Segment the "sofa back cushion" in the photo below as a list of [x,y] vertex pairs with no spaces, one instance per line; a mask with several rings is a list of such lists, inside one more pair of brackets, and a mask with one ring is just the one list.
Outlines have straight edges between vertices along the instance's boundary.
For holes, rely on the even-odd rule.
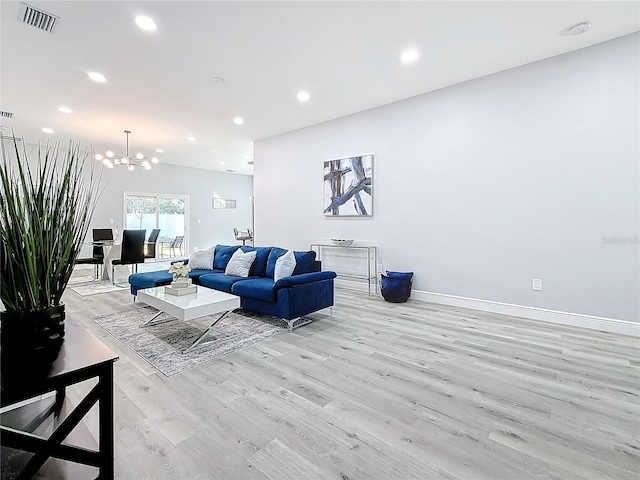
[[296,267],[292,275],[297,275],[319,271],[315,261],[316,255],[316,251],[298,251],[294,253],[296,261]]
[[268,260],[266,268],[266,277],[270,278],[274,278],[275,265],[278,258],[285,254],[288,250],[277,247],[272,247],[268,257]]
[[267,277],[266,271],[267,267],[268,258],[272,248],[270,247],[262,247],[242,246],[241,249],[244,253],[254,251],[256,252],[256,257],[253,263],[249,274],[250,276]]
[[225,270],[230,259],[235,251],[241,246],[237,245],[231,246],[220,245],[216,245],[215,252],[213,264],[214,269],[219,270]]
[[[318,265],[315,261],[316,253],[315,251],[294,251],[296,262],[296,267],[292,275],[297,275],[305,273],[309,273],[318,271]],[[266,276],[270,278],[274,278],[275,264],[278,258],[286,253],[288,250],[277,247],[272,247],[268,258],[266,270]]]

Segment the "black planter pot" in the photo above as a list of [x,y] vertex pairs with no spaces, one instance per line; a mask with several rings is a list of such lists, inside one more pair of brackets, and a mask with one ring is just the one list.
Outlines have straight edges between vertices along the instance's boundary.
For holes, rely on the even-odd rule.
[[47,309],[33,312],[4,312],[0,313],[1,332],[0,337],[3,360],[13,357],[20,357],[38,359],[54,358],[64,341],[65,329],[65,305],[61,304]]

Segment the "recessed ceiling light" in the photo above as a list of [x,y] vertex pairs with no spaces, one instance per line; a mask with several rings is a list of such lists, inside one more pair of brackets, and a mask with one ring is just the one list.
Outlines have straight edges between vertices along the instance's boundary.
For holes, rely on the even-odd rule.
[[48,127],[44,127],[43,129],[42,127],[42,132],[49,134],[53,134],[54,132],[54,130]]
[[72,109],[70,107],[64,106],[62,106],[58,108],[59,111],[63,113],[72,113]]
[[591,27],[590,23],[587,20],[586,22],[582,22],[573,26],[569,28],[569,33],[572,35],[579,35],[584,33],[588,31]]
[[195,141],[196,139],[194,138],[196,137],[191,136],[187,137],[187,140],[191,141]]
[[150,18],[146,16],[137,16],[135,19],[136,24],[142,29],[146,31],[155,31],[157,28],[155,21]]
[[235,124],[240,125],[241,125],[245,122],[244,121],[242,117],[235,117],[233,120]]
[[301,102],[308,101],[310,97],[310,96],[308,92],[306,91],[301,91],[297,93],[297,96],[298,100],[303,101]]
[[418,54],[417,50],[408,50],[404,52],[403,52],[401,56],[401,61],[404,63],[412,63],[417,60],[418,56]]
[[106,82],[106,78],[101,74],[97,72],[91,72],[89,73],[88,74],[89,78],[96,82],[102,83]]
[[226,165],[226,162],[222,161],[218,163],[221,165]]
[[160,153],[164,153],[164,150],[159,148],[155,150],[157,151],[155,152]]

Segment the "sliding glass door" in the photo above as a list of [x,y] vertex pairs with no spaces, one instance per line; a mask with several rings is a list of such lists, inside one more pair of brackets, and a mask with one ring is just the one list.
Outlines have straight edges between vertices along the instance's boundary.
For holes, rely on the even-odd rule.
[[187,250],[188,238],[188,214],[189,196],[146,194],[125,192],[124,204],[125,208],[125,229],[147,229],[147,239],[152,230],[156,228],[160,229],[159,237],[156,246],[156,257],[160,258],[177,257],[182,257]]

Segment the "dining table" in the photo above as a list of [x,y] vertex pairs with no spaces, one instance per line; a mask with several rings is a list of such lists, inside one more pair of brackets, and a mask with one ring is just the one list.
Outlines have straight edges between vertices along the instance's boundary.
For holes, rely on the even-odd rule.
[[121,258],[122,246],[121,241],[107,240],[97,240],[95,241],[91,241],[85,242],[86,245],[97,246],[102,246],[104,253],[104,262],[102,270],[102,275],[99,281],[111,281],[112,260]]

